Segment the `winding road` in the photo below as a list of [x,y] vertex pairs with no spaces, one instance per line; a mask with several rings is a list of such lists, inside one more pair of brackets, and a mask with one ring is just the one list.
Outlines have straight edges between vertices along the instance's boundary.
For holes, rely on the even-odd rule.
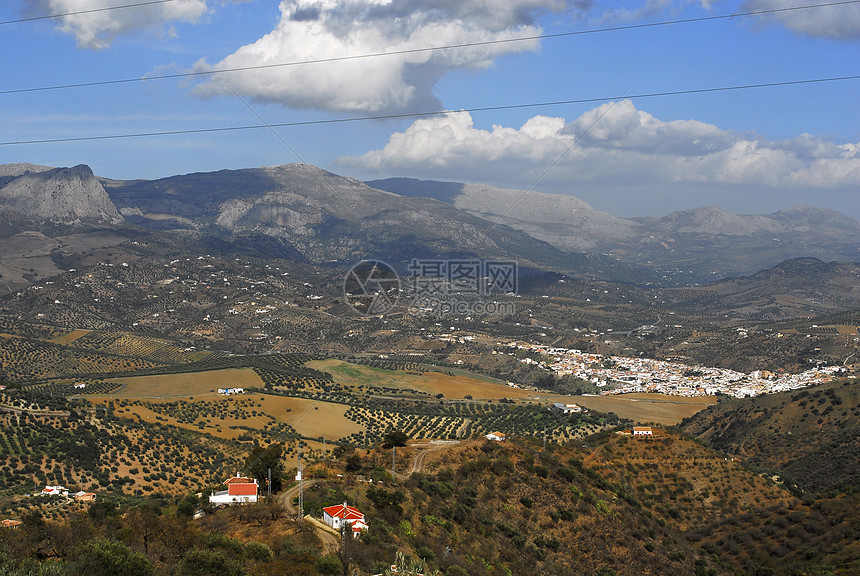
[[[427,456],[431,453],[448,449],[460,444],[460,440],[431,440],[426,442],[411,444],[412,448],[416,449],[412,467],[408,475],[418,473],[422,471],[425,465]],[[309,515],[305,515],[302,520],[312,526],[326,554],[335,554],[339,551],[341,544],[341,536],[336,531],[317,519]],[[298,511],[292,500],[299,495],[300,487],[298,483],[278,494],[277,498],[291,518],[297,518]],[[317,482],[313,478],[303,481],[304,488],[308,488]],[[398,479],[404,480],[409,476],[397,474]]]

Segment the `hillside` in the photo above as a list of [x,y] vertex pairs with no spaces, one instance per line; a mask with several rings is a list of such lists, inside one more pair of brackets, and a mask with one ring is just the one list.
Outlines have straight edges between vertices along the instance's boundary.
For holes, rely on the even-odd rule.
[[800,258],[784,261],[775,266],[750,275],[722,280],[711,285],[670,289],[664,292],[667,303],[671,306],[701,313],[726,314],[734,318],[749,321],[783,320],[789,318],[802,318],[811,315],[824,315],[860,307],[860,263],[824,262],[814,258]]
[[573,270],[586,265],[599,270],[621,268],[608,259],[568,255],[517,230],[504,226],[491,226],[490,222],[433,199],[404,197],[370,187],[353,179],[339,176],[312,166],[295,164],[282,166],[177,176],[154,181],[106,182],[108,192],[122,214],[133,223],[155,230],[176,229],[206,232],[228,240],[237,236],[258,234],[288,242],[303,258],[318,263],[339,261],[353,263],[364,258],[380,258],[398,265],[420,257],[463,257],[467,255],[498,258],[505,257]]
[[719,451],[739,458],[752,465],[779,475],[785,483],[802,493],[817,494],[857,490],[860,486],[860,451],[856,438],[860,430],[860,380],[827,384],[812,389],[770,395],[747,399],[723,399],[716,405],[682,422],[681,429],[703,440]]
[[[327,444],[305,437],[305,512],[319,517],[322,507],[347,501],[367,513],[371,529],[358,541],[348,543],[334,559],[330,542],[314,538],[306,522],[303,530],[275,503],[222,511],[211,510],[199,521],[188,520],[198,505],[194,492],[219,485],[258,445],[283,445],[285,477],[292,477],[300,432],[311,423],[285,427],[270,404],[279,398],[260,391],[250,396],[216,400],[200,389],[186,401],[134,399],[134,386],[126,381],[119,397],[107,405],[95,396],[90,407],[78,400],[69,405],[62,397],[7,396],[1,443],[9,448],[5,464],[13,472],[0,486],[0,505],[6,514],[25,519],[25,530],[0,532],[0,564],[11,574],[26,561],[63,561],[73,575],[80,573],[77,563],[94,545],[109,546],[119,555],[131,554],[160,574],[199,574],[191,569],[205,558],[233,567],[231,574],[269,574],[279,569],[334,576],[350,565],[353,574],[376,574],[392,563],[397,550],[425,560],[446,575],[614,575],[853,574],[860,565],[860,551],[855,540],[857,493],[802,501],[767,475],[675,432],[658,428],[654,438],[643,440],[608,431],[564,443],[542,442],[538,411],[518,420],[516,429],[526,431],[528,418],[538,424],[526,435],[512,435],[502,443],[482,439],[477,430],[472,439],[444,442],[413,440],[396,452],[397,482],[391,480],[392,451],[371,443],[357,449],[353,443]],[[91,490],[99,494],[98,506],[27,495],[35,481]],[[331,431],[331,414],[323,400],[304,408],[293,406],[295,414],[326,414]],[[415,398],[388,404],[407,413]],[[402,419],[394,419],[394,429],[418,431]],[[360,423],[384,418],[360,411]],[[346,390],[363,379],[341,381]],[[393,388],[379,388],[374,394],[392,394]]]

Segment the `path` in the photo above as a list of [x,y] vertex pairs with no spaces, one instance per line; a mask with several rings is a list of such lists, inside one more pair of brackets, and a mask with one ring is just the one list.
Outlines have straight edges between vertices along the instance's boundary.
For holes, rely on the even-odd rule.
[[460,440],[432,440],[428,443],[416,444],[412,444],[411,447],[416,448],[416,451],[412,469],[410,475],[420,472],[424,469],[426,458],[429,453],[448,449],[459,444]]
[[[304,515],[303,521],[312,526],[323,548],[325,554],[336,554],[340,547],[340,535],[330,527],[309,515]],[[280,502],[287,512],[290,518],[296,519],[298,511],[292,500],[299,495],[300,485],[297,483],[286,490],[281,492],[277,497]],[[310,479],[303,482],[305,489],[313,485],[317,480]]]

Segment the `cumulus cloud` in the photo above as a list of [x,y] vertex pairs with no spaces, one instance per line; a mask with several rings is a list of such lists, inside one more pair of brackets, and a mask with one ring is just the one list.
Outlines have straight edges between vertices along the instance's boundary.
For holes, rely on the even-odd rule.
[[808,134],[787,141],[773,142],[752,135],[723,130],[715,126],[694,120],[663,121],[635,107],[630,100],[591,109],[569,123],[561,118],[535,116],[519,128],[495,126],[488,130],[476,128],[469,113],[461,112],[418,120],[403,132],[393,134],[383,149],[370,151],[362,156],[341,158],[339,164],[377,175],[399,175],[528,186],[554,162],[559,161],[543,180],[543,184],[556,187],[584,184],[592,186],[658,186],[668,184],[694,186],[745,186],[813,189],[858,186],[860,182],[860,143],[836,144]]
[[[387,53],[392,55],[309,64],[301,64],[235,72],[202,84],[196,89],[199,95],[208,96],[235,91],[258,101],[276,102],[294,108],[310,108],[357,112],[396,112],[438,105],[432,89],[439,78],[453,69],[481,69],[491,66],[500,55],[538,49],[537,40],[497,44],[492,42],[541,33],[534,19],[543,12],[563,10],[569,6],[567,0],[339,0],[281,0],[281,19],[273,31],[215,64],[202,60],[196,66],[197,71],[256,67],[323,59],[339,59],[345,56]],[[468,48],[408,52],[422,48],[479,42],[492,43]]]
[[[849,41],[860,39],[860,5],[850,4],[774,13],[760,16],[760,20],[765,23],[777,23],[796,33],[816,37]],[[742,5],[741,11],[753,11],[778,9],[786,7],[783,0],[749,0]]]
[[127,0],[24,0],[28,10],[35,14],[65,14],[78,13],[60,18],[57,30],[75,37],[78,47],[88,49],[102,49],[108,47],[118,36],[146,30],[158,30],[171,23],[180,22],[196,22],[207,10],[206,0],[176,0],[164,3],[109,10],[101,9],[130,4]]

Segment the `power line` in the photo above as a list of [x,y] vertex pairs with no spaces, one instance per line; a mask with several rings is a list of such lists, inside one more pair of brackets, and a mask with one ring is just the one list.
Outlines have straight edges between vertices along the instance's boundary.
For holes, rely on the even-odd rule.
[[600,113],[598,117],[567,146],[533,181],[529,186],[525,188],[515,201],[508,206],[488,227],[481,231],[480,235],[485,238],[490,230],[500,223],[503,218],[553,169],[570,151],[576,145],[590,132],[595,125],[603,119],[621,99],[623,99],[632,87],[632,86],[620,96],[613,100],[611,104],[604,110]]
[[[536,35],[513,38],[418,48],[316,59],[211,70],[175,73],[138,77],[14,89],[0,90],[1,95],[115,85],[157,80],[203,77],[219,74],[338,62],[389,56],[405,55],[409,54],[495,45],[518,42],[561,38],[592,34],[667,26],[788,12],[802,10],[847,5],[860,4],[860,0],[843,0],[829,3],[770,9],[665,21],[607,27],[576,31]],[[150,3],[165,2],[174,0],[157,0]]]
[[846,75],[844,76],[777,82],[750,84],[668,91],[553,101],[465,108],[457,110],[445,110],[353,117],[334,119],[300,121],[226,127],[205,128],[92,136],[25,140],[0,142],[0,146],[57,143],[135,138],[227,132],[248,130],[320,125],[445,115],[460,112],[478,113],[483,112],[547,107],[588,103],[615,101],[620,98],[635,99],[714,93],[744,90],[784,87],[853,80],[860,80],[860,75]]
[[22,23],[50,19],[56,19],[71,16],[95,13],[130,8],[146,6],[150,5],[163,4],[176,1],[177,0],[151,0],[149,1],[132,4],[99,8],[71,12],[38,16],[5,21],[0,21],[0,25]]

